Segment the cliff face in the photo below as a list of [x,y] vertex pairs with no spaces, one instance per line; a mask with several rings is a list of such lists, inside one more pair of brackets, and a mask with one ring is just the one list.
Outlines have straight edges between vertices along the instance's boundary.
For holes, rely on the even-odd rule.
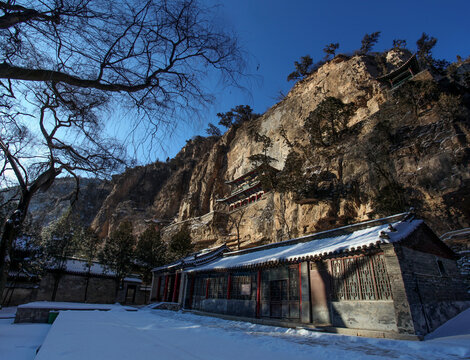
[[[242,246],[272,242],[345,224],[407,210],[411,205],[438,233],[470,225],[470,171],[468,165],[470,154],[468,143],[470,139],[468,104],[468,89],[447,79],[437,79],[426,71],[413,79],[436,87],[432,97],[420,99],[413,105],[406,96],[400,96],[375,80],[379,73],[379,65],[373,56],[338,56],[305,79],[297,83],[286,97],[260,117],[229,130],[220,138],[198,138],[190,141],[174,159],[167,163],[158,163],[129,170],[113,180],[113,188],[92,224],[104,237],[122,220],[131,219],[138,233],[148,224],[143,220],[156,219],[172,220],[172,224],[164,229],[164,237],[168,238],[185,223],[190,227],[194,239],[201,247],[224,242],[234,245],[240,240]],[[262,145],[255,141],[255,134],[268,136],[272,143],[267,155],[276,160],[270,163],[286,178],[298,181],[289,191],[274,190],[265,194],[261,200],[231,213],[215,200],[230,194],[230,188],[224,181],[239,177],[255,167],[248,157],[262,152]],[[326,145],[312,142],[313,134],[305,130],[304,123],[320,103],[331,96],[354,107],[345,127]],[[410,54],[391,52],[384,57],[386,68],[390,69],[400,64]],[[461,73],[461,66],[454,73]],[[298,169],[292,169],[294,162]]]
[[[80,178],[80,190],[78,194],[78,200],[75,201],[76,182],[74,178],[66,177],[56,179],[51,187],[45,192],[39,192],[35,194],[30,203],[29,210],[31,226],[40,228],[48,225],[61,216],[73,205],[72,209],[78,220],[85,226],[89,226],[97,214],[103,202],[109,194],[110,190],[110,185],[108,182],[96,179]],[[10,196],[14,196],[16,190],[12,188]]]
[[[145,220],[173,220],[181,212],[185,212],[182,204],[191,200],[193,193],[206,198],[214,191],[205,179],[203,187],[191,180],[193,175],[202,171],[203,175],[208,161],[208,156],[218,139],[213,138],[197,138],[189,141],[176,157],[165,163],[159,162],[149,165],[129,169],[122,174],[114,177],[112,182],[113,186],[109,195],[103,203],[92,225],[103,238],[119,225],[121,221],[128,220],[132,221],[136,232],[142,232],[147,225]],[[209,204],[207,199],[205,204],[193,201],[194,205],[186,207],[186,217],[196,214],[209,211]]]

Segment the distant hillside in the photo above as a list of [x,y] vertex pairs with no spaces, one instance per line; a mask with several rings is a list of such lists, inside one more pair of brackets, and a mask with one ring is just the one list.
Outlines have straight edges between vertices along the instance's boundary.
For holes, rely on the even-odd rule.
[[[70,206],[75,196],[75,179],[71,178],[58,178],[46,192],[38,192],[32,199],[29,209],[30,216],[34,226],[44,227],[61,216]],[[89,226],[111,190],[109,182],[97,179],[80,178],[80,189],[78,201],[74,205],[73,209],[84,226]]]

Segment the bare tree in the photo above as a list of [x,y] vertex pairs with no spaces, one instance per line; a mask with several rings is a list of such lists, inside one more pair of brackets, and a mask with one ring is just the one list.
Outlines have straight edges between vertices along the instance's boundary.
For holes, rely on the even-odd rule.
[[292,233],[290,223],[288,218],[287,217],[287,202],[286,198],[287,194],[281,192],[280,194],[279,192],[279,205],[275,207],[276,215],[277,218],[281,226],[282,232],[283,235],[287,235],[287,240],[292,238]]
[[233,84],[242,67],[240,50],[234,38],[211,23],[211,11],[194,0],[148,0],[141,3],[129,0],[31,0],[17,1],[0,1],[0,50],[3,60],[0,66],[0,150],[2,154],[0,187],[16,185],[19,189],[15,209],[8,216],[2,230],[0,249],[0,294],[4,287],[8,251],[24,220],[32,197],[36,192],[47,190],[59,174],[68,173],[76,178],[78,195],[79,175],[85,173],[108,176],[125,166],[125,149],[115,140],[106,135],[106,124],[115,122],[110,109],[128,109],[135,116],[128,121],[136,144],[151,144],[161,126],[175,121],[185,112],[190,112],[212,99],[202,84],[213,69]]
[[247,209],[246,207],[242,207],[242,208],[236,210],[231,213],[228,220],[228,227],[230,230],[234,229],[236,230],[237,242],[237,250],[240,250],[241,243],[240,240],[240,230],[243,219]]

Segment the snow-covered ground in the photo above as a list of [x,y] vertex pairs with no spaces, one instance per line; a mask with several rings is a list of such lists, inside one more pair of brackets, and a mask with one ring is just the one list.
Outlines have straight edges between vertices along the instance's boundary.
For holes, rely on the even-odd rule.
[[80,310],[104,310],[119,309],[123,309],[135,312],[136,308],[128,306],[123,306],[119,304],[100,304],[88,303],[66,302],[58,302],[40,301],[19,305],[18,308],[25,308],[48,309],[57,309]]
[[44,324],[13,324],[16,308],[11,307],[9,308],[4,308],[0,310],[0,360],[30,360],[34,359],[37,349],[44,341],[52,325]]
[[[388,359],[470,359],[470,309],[460,315],[429,335],[425,341],[420,342],[365,338],[323,333],[300,329],[287,329],[199,316],[188,313],[146,309],[135,312],[127,312],[122,309],[116,309],[109,311],[62,311],[51,328],[35,360],[60,360],[153,359],[228,359],[267,359],[271,360],[284,359]],[[26,357],[19,344],[29,349],[40,344],[50,326],[26,324],[11,325],[11,318],[8,323],[0,323],[0,359],[16,360],[21,359],[34,359],[34,352],[30,351],[31,357]]]

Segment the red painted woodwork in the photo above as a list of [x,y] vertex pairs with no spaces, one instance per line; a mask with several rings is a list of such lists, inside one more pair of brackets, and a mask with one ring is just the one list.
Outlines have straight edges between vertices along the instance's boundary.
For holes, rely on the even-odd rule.
[[172,297],[172,302],[177,302],[177,296],[178,296],[180,273],[176,273],[174,283],[174,287]]
[[260,298],[261,276],[261,270],[258,270],[257,279],[257,291],[256,310],[256,317],[260,318]]
[[167,300],[168,287],[169,277],[168,275],[165,275],[165,285],[164,290],[163,301],[166,302]]
[[302,317],[302,285],[301,268],[301,263],[299,263],[298,266],[298,270],[299,282],[298,280],[299,288],[299,312],[300,320]]
[[209,293],[209,289],[210,279],[208,278],[206,282],[206,285],[205,298],[208,299]]
[[227,299],[230,299],[231,297],[231,275],[229,272],[228,276],[227,291]]

